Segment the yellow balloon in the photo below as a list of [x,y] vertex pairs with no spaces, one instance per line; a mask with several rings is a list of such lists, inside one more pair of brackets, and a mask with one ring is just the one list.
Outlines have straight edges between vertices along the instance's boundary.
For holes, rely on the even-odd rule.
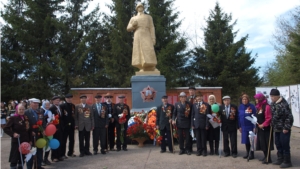
[[37,148],[41,148],[45,147],[47,142],[44,138],[41,138],[37,140],[35,145],[36,145]]

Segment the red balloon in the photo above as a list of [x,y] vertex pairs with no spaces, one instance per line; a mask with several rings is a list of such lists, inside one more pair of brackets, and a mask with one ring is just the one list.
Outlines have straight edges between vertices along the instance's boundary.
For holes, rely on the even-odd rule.
[[55,134],[54,133],[56,132],[56,126],[52,124],[50,124],[46,127],[45,131],[45,135],[47,136],[51,136]]
[[23,154],[27,154],[30,153],[31,147],[31,146],[28,142],[25,142],[21,143],[19,147],[19,151]]

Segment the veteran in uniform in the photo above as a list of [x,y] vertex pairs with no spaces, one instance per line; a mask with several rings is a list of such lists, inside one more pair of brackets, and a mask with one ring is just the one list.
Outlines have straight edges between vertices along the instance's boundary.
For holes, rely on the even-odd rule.
[[[121,147],[124,151],[127,151],[127,134],[128,122],[130,118],[130,109],[128,105],[124,103],[125,95],[120,95],[118,96],[119,100],[119,103],[115,104],[114,108],[115,112],[116,125],[117,135],[117,142],[116,140],[117,146],[117,151],[121,151]],[[125,116],[124,122],[122,122],[119,120],[123,117],[121,116]],[[122,124],[124,124],[123,127],[122,129]],[[121,136],[121,133],[123,135]],[[121,146],[122,144],[122,148]]]
[[108,120],[107,108],[103,103],[102,105],[101,100],[102,96],[98,94],[95,97],[95,104],[92,105],[92,109],[94,117],[94,122],[95,126],[93,132],[93,151],[94,155],[98,154],[98,148],[99,142],[100,140],[101,154],[106,154],[105,150],[107,145],[107,130],[109,121]]
[[65,98],[66,102],[60,105],[61,110],[62,114],[62,120],[64,125],[63,136],[63,141],[61,144],[61,150],[64,157],[64,158],[68,158],[66,156],[66,151],[67,147],[66,146],[68,138],[69,138],[68,150],[67,155],[70,157],[76,157],[76,155],[74,153],[74,148],[75,140],[74,136],[75,132],[75,106],[72,102],[73,95],[69,93],[65,95]]
[[[180,149],[179,155],[181,155],[185,153],[187,153],[187,155],[191,155],[190,148],[190,133],[189,131],[191,127],[191,107],[192,107],[188,101],[186,101],[187,98],[185,93],[183,92],[181,92],[179,96],[180,100],[179,102],[175,103],[174,107],[173,118],[172,123],[177,126],[178,130],[179,141]],[[185,144],[184,146],[184,142],[185,140]],[[184,136],[185,133],[185,138]]]
[[161,145],[161,151],[159,152],[163,153],[166,152],[166,143],[165,139],[167,138],[169,151],[172,153],[173,153],[172,141],[173,137],[171,134],[172,126],[173,125],[169,125],[172,123],[172,112],[174,111],[174,107],[173,105],[168,103],[168,96],[164,95],[163,97],[162,95],[162,103],[161,105],[157,107],[157,113],[156,124],[156,128],[160,130],[160,135],[162,136]]
[[91,107],[86,103],[87,96],[85,95],[81,95],[80,98],[80,104],[76,105],[75,110],[75,129],[78,129],[79,133],[79,141],[80,157],[82,157],[85,155],[91,155],[93,154],[89,151],[90,143],[90,131],[94,129],[94,115],[93,115]]
[[[115,135],[116,119],[117,121],[115,114],[114,105],[115,105],[112,101],[113,96],[109,93],[108,93],[104,96],[105,98],[105,102],[103,104],[107,107],[107,111],[109,120],[108,133],[108,137],[109,147],[111,151],[115,151],[114,147],[115,145]],[[108,147],[107,148],[108,150]]]

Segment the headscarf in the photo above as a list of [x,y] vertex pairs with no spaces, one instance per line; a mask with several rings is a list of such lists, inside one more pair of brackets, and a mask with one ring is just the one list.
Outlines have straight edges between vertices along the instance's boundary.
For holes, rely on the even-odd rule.
[[52,112],[48,109],[46,109],[46,103],[51,103],[47,100],[45,100],[42,104],[42,109],[46,110],[45,111],[44,116],[47,115],[48,115],[47,122],[49,123],[53,118],[53,116]]
[[258,93],[253,97],[258,100],[258,102],[255,107],[257,108],[257,110],[261,109],[262,106],[266,104],[267,104],[267,100],[265,96],[261,93]]

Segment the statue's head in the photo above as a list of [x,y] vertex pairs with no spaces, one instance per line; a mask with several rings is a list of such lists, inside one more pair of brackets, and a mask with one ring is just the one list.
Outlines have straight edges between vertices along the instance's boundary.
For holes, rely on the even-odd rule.
[[136,7],[136,11],[140,11],[137,9],[140,7],[142,7],[144,11],[144,7],[142,3],[140,2],[139,2]]

